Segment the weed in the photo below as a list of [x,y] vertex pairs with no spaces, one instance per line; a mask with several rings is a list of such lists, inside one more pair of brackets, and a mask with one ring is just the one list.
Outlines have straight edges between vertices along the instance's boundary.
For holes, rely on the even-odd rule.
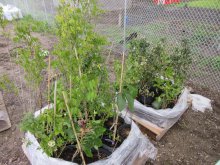
[[21,19],[17,21],[17,24],[22,24],[24,26],[29,26],[32,30],[34,32],[42,32],[52,34],[54,34],[55,28],[53,25],[49,25],[46,21],[42,21],[34,19],[31,15],[27,15],[25,16]]
[[18,95],[18,89],[15,84],[11,81],[7,75],[4,75],[0,77],[0,90],[10,93],[14,93],[14,94]]

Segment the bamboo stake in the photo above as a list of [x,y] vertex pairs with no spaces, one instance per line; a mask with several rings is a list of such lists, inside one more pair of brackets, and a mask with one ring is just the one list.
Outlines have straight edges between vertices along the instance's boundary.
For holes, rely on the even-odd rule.
[[76,58],[79,64],[78,63],[78,68],[79,76],[82,77],[81,67],[80,66],[79,59],[76,47],[74,47],[75,53]]
[[105,63],[106,64],[108,64],[108,62],[110,58],[113,47],[113,41],[112,44],[107,57]]
[[51,59],[49,54],[49,58],[48,71],[48,101],[47,99],[48,103],[48,108],[49,110],[50,100],[50,73],[51,67],[50,69],[51,63]]
[[[80,63],[77,50],[75,46],[74,47],[76,59],[78,60],[79,65],[78,66],[78,70],[80,78],[82,77],[82,73],[80,65],[79,61]],[[83,102],[85,114],[85,120],[87,123],[88,119],[88,115],[90,114],[88,114],[86,102]]]
[[[124,35],[124,42],[123,49],[122,60],[121,67],[122,65],[121,71],[120,86],[119,93],[121,93],[122,92],[123,82],[124,66],[125,60],[126,43],[126,23],[127,7],[127,0],[125,0],[124,7],[124,33],[123,31]],[[117,112],[116,114],[116,119],[115,124],[113,137],[113,141],[115,141],[117,129],[118,121],[119,114]],[[116,110],[118,111],[118,106],[116,106]]]
[[73,132],[76,138],[78,148],[83,162],[83,165],[87,165],[86,164],[82,150],[79,139],[78,138],[74,123],[72,119],[72,115],[69,108],[67,101],[67,98],[65,92],[61,92],[63,93],[63,96],[65,103],[68,113],[70,119]]
[[57,81],[55,81],[54,94],[54,127],[55,129],[55,124],[56,110],[56,106],[57,92]]
[[[50,60],[50,56],[49,54],[49,58],[48,69],[48,85],[47,83],[48,87],[48,99],[47,97],[48,101],[47,99],[48,103],[48,110],[50,107],[50,62],[51,64]],[[49,124],[47,121],[47,133],[49,133]]]
[[[124,67],[125,58],[125,54],[123,51],[122,57],[121,70],[120,85],[119,93],[123,92],[122,91],[123,81]],[[113,136],[113,140],[114,142],[116,138],[117,128],[119,115],[118,110],[119,110],[117,104],[116,106],[117,111],[116,114],[116,118],[114,128]]]

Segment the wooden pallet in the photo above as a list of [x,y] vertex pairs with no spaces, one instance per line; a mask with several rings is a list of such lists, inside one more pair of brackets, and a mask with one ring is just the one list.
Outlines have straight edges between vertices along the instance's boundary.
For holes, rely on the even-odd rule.
[[140,127],[141,131],[145,133],[152,138],[157,141],[159,141],[167,132],[174,124],[178,122],[178,121],[181,117],[185,111],[177,118],[173,122],[170,126],[166,128],[162,128],[151,122],[140,117],[139,117],[132,113],[128,111],[127,112],[130,116],[132,120],[136,122]]

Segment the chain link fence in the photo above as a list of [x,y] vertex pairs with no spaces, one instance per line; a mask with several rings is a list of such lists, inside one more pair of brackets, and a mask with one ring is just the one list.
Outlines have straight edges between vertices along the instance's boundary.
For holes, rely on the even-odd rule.
[[[193,62],[192,66],[189,68],[190,76],[189,80],[196,84],[202,85],[214,90],[220,91],[220,0],[206,0],[182,1],[178,3],[171,3],[179,1],[165,0],[127,0],[127,9],[125,19],[124,18],[124,12],[125,8],[123,5],[111,8],[111,3],[107,8],[105,5],[106,12],[102,15],[97,23],[97,30],[109,37],[112,42],[114,42],[116,51],[120,51],[120,41],[123,40],[123,20],[126,20],[126,37],[133,38],[132,36],[139,38],[144,38],[150,42],[158,42],[162,37],[166,39],[172,50],[181,40],[186,39],[189,41],[191,47]],[[107,0],[103,0],[102,3],[108,6]],[[125,3],[125,0],[121,0],[122,4]]]
[[[125,37],[134,36],[130,38],[135,38],[139,39],[143,38],[153,43],[158,41],[162,38],[166,38],[166,39],[172,50],[182,39],[187,39],[189,42],[191,47],[193,62],[192,66],[189,68],[190,76],[189,80],[196,84],[202,85],[214,90],[220,91],[220,0],[97,0],[104,12],[95,21],[97,31],[108,37],[109,40],[113,43],[115,52],[121,53],[123,50],[123,41]],[[22,9],[24,14],[30,14],[35,18],[48,21],[49,22],[53,21],[57,6],[59,5],[58,0],[0,0],[0,3],[7,4],[12,4]]]

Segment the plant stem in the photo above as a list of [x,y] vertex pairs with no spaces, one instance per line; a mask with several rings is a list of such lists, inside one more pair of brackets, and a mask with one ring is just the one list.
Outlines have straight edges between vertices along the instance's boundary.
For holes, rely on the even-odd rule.
[[[121,69],[121,73],[120,84],[119,93],[122,93],[123,81],[124,66],[125,58],[125,54],[123,51],[122,58]],[[116,116],[114,128],[113,135],[113,141],[115,141],[116,137],[117,130],[118,124],[119,113],[118,112],[119,109],[117,105],[116,106]]]
[[[76,47],[74,45],[75,55],[78,62],[78,68],[80,79],[82,77],[82,73],[79,59]],[[85,117],[86,123],[88,120],[88,114],[86,102],[83,102],[84,107]]]
[[86,164],[82,150],[80,142],[78,138],[74,123],[72,117],[72,115],[69,108],[66,95],[65,92],[61,92],[63,93],[63,97],[65,102],[69,117],[69,118],[71,122],[73,132],[76,138],[78,148],[83,162],[83,165],[87,165]]

